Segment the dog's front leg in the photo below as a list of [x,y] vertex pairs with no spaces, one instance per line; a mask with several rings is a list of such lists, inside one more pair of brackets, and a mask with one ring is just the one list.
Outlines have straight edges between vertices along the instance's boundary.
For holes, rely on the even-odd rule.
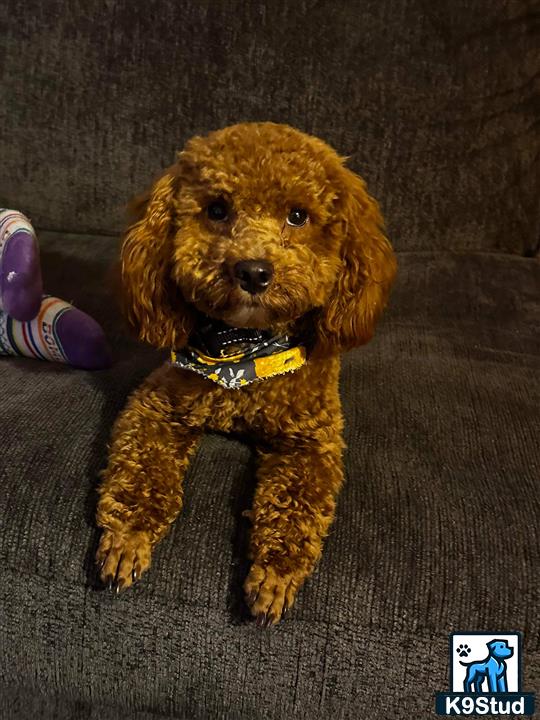
[[97,523],[103,530],[96,556],[102,581],[119,591],[130,586],[150,565],[152,548],[163,536],[182,507],[182,480],[203,431],[194,424],[181,423],[176,420],[168,386],[164,379],[164,371],[160,369],[151,375],[139,389],[134,392],[114,426],[108,464],[103,476],[97,513]]
[[506,671],[504,671],[502,675],[500,677],[496,678],[496,692],[508,692],[507,684],[506,679]]
[[250,558],[253,562],[250,572],[244,584],[247,602],[259,625],[275,624],[292,605],[297,591],[312,571],[322,552],[323,539],[327,535],[334,516],[337,495],[343,481],[342,458],[343,443],[339,435],[328,438],[328,430],[324,441],[294,439],[276,444],[272,451],[259,450],[258,482],[251,513],[252,529],[250,539]]

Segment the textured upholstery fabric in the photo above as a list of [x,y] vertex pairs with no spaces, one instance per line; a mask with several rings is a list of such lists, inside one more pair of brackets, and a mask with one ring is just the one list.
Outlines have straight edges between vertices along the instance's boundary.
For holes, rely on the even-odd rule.
[[109,371],[90,373],[25,359],[1,360],[0,440],[4,449],[0,464],[0,716],[6,720],[38,717],[154,720],[157,716],[184,718],[360,718],[418,720],[431,717],[435,691],[447,688],[447,633],[453,629],[522,629],[525,634],[525,689],[538,690],[540,678],[540,634],[538,609],[539,449],[539,381],[540,265],[536,259],[480,253],[402,252],[399,278],[389,311],[372,343],[347,356],[341,382],[347,418],[347,482],[339,499],[338,516],[316,574],[306,584],[290,617],[272,631],[262,631],[247,622],[239,588],[247,570],[244,553],[247,526],[240,513],[249,506],[254,485],[250,448],[236,440],[209,435],[185,481],[185,510],[156,552],[154,567],[138,586],[118,598],[97,588],[91,560],[98,539],[94,520],[96,475],[103,465],[110,428],[130,389],[162,358],[125,338],[104,279],[117,242],[109,238],[41,233],[46,288],[72,300],[102,321],[113,340],[117,362]]
[[[163,717],[194,720],[368,719],[422,720],[433,716],[434,693],[447,687],[447,635],[450,630],[515,629],[524,631],[524,689],[540,691],[539,552],[540,263],[534,258],[540,238],[538,96],[540,26],[537,0],[277,0],[270,2],[130,0],[4,0],[0,12],[0,204],[22,209],[41,230],[45,287],[98,318],[111,339],[117,363],[108,371],[91,373],[25,359],[0,359],[0,720],[156,720]],[[163,357],[125,336],[109,287],[108,273],[126,200],[173,160],[175,152],[189,136],[238,121],[268,119],[292,124],[331,142],[367,180],[383,209],[401,265],[392,304],[371,344],[346,356],[341,385],[347,420],[347,480],[320,566],[301,592],[292,614],[273,631],[259,631],[249,620],[242,600],[247,526],[242,514],[254,492],[250,446],[219,435],[207,437],[185,481],[185,510],[156,552],[154,566],[140,584],[117,599],[97,586],[92,558],[96,547],[95,490],[113,422],[130,392]]]
[[289,123],[329,140],[365,176],[374,195],[380,200],[394,241],[399,250],[432,249],[505,250],[520,254],[533,253],[540,237],[538,100],[540,28],[536,0],[315,0],[257,2],[162,0],[95,2],[91,0],[3,0],[5,19],[0,34],[0,202],[26,211],[40,228],[109,232],[119,227],[126,198],[145,187],[154,175],[173,161],[175,152],[190,135],[242,120],[272,120]]

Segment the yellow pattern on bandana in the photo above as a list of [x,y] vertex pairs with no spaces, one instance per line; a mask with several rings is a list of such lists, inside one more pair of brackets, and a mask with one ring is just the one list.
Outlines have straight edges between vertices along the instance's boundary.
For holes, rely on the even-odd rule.
[[257,378],[264,378],[296,370],[305,364],[306,358],[305,348],[301,346],[297,346],[276,354],[254,359],[255,371]]
[[222,386],[229,389],[236,389],[241,388],[255,381],[294,371],[306,364],[306,348],[300,345],[283,349],[276,347],[275,351],[268,354],[258,356],[254,353],[242,353],[224,358],[213,358],[206,355],[191,346],[179,351],[171,350],[171,364],[175,366],[193,371]]

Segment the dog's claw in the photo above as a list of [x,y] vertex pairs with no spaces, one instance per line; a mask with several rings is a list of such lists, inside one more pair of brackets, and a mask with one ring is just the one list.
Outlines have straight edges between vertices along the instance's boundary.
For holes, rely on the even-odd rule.
[[251,591],[251,592],[246,599],[247,604],[250,606],[254,603],[256,599],[258,594],[257,590],[256,590]]
[[267,629],[266,628],[272,627],[275,622],[276,618],[272,613],[264,613],[262,612],[257,615],[256,620],[256,627]]
[[132,571],[132,577],[134,582],[137,582],[139,576],[138,575],[137,571],[134,568]]

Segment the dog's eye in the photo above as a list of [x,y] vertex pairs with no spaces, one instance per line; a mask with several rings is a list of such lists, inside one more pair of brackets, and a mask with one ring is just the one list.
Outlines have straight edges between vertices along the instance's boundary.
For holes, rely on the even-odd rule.
[[287,223],[292,226],[296,227],[300,227],[304,225],[307,221],[308,217],[308,212],[301,208],[292,208],[287,218]]
[[226,220],[228,216],[228,206],[224,200],[216,200],[209,204],[207,208],[207,215],[210,220],[220,222]]

